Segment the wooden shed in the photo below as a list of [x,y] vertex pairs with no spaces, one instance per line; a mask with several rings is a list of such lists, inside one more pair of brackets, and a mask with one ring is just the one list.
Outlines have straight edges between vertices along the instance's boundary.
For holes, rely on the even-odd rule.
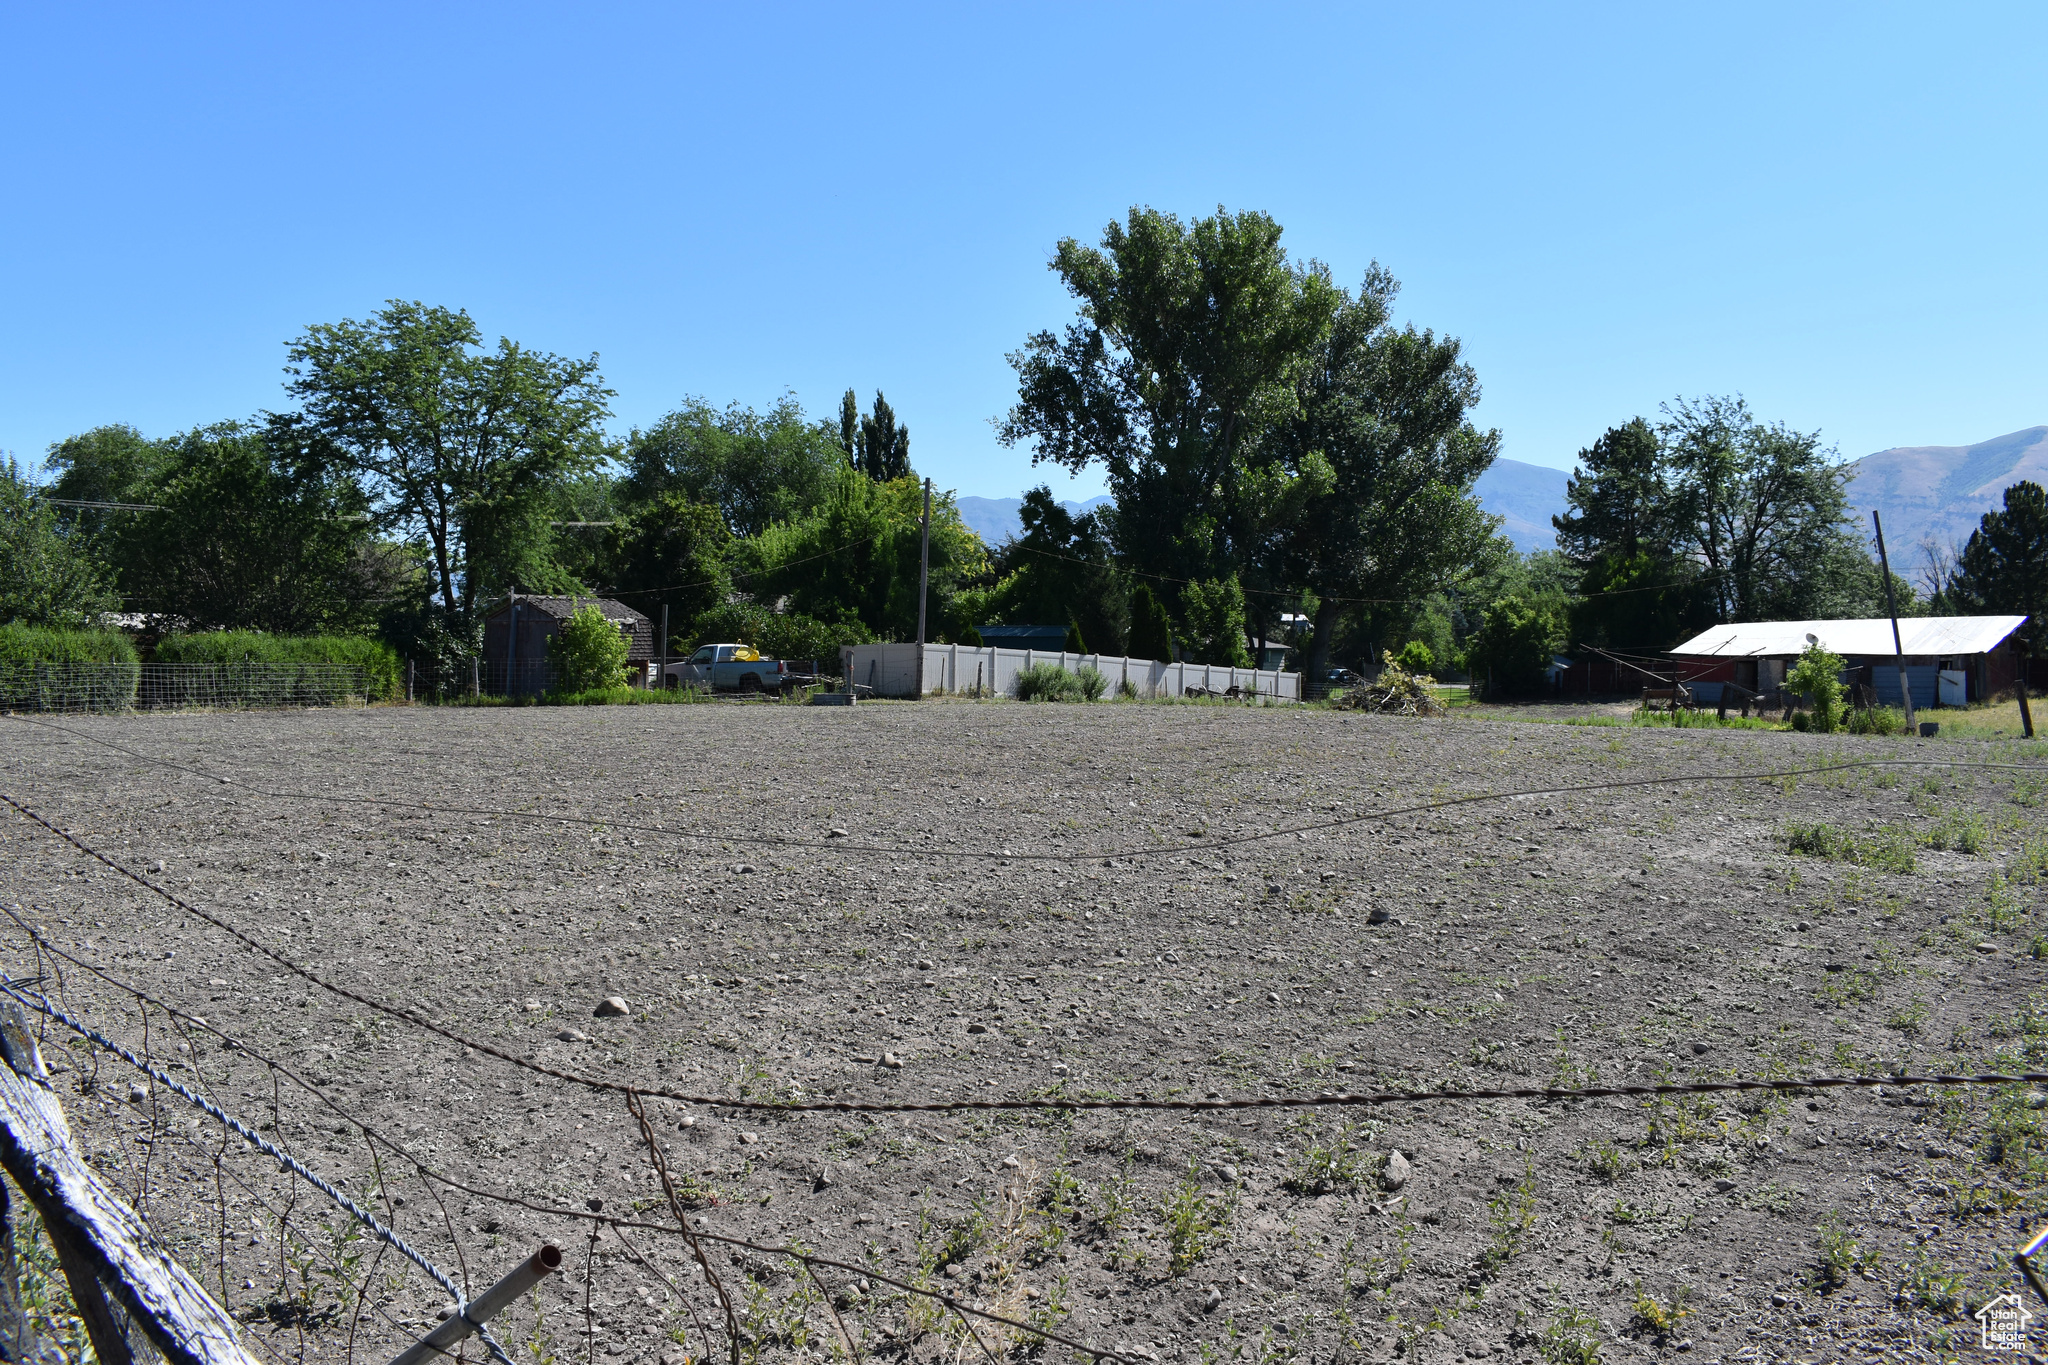
[[[1732,683],[1751,692],[1769,692],[1782,684],[1787,669],[1813,640],[1845,660],[1844,680],[1870,686],[1880,704],[1901,705],[1892,622],[1889,618],[1737,623],[1712,627],[1669,652],[1684,668],[1687,687],[1703,702],[1717,702],[1722,683]],[[2008,615],[1900,618],[1898,628],[1914,705],[1921,709],[1987,700],[2016,685],[2019,662],[2011,637],[2028,617]]]
[[653,625],[646,615],[616,600],[590,595],[547,595],[514,593],[494,607],[485,617],[482,671],[487,691],[516,695],[546,691],[551,682],[547,661],[548,642],[577,609],[595,607],[619,629],[628,642],[627,667],[630,683],[644,687],[652,676],[658,652]]

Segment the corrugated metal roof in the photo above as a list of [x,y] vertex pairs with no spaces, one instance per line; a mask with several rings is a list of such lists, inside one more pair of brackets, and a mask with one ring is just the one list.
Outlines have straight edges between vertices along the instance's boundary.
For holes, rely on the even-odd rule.
[[[1674,655],[1718,657],[1796,656],[1806,648],[1810,634],[1834,654],[1846,656],[1892,655],[1895,649],[1890,618],[1742,623],[1712,627],[1670,651]],[[2029,618],[2003,615],[1901,618],[1898,625],[1905,655],[1966,655],[1991,651]]]

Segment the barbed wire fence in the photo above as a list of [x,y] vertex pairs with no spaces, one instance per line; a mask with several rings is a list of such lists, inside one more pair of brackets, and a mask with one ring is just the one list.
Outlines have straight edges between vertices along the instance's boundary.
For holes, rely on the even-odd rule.
[[[249,1337],[270,1360],[355,1359],[423,1336],[433,1323],[402,1305],[441,1295],[459,1333],[478,1280],[502,1267],[472,1262],[473,1244],[457,1223],[473,1203],[546,1216],[583,1232],[581,1333],[586,1365],[596,1362],[599,1285],[608,1277],[640,1272],[663,1290],[678,1321],[672,1339],[686,1361],[721,1357],[738,1365],[773,1355],[818,1352],[859,1360],[874,1349],[877,1324],[888,1311],[992,1362],[1057,1347],[1083,1359],[1133,1361],[1131,1353],[1068,1336],[1055,1318],[1014,1317],[947,1291],[924,1272],[899,1277],[798,1244],[745,1239],[709,1225],[718,1201],[670,1169],[648,1105],[663,1100],[785,1115],[1030,1110],[1042,1112],[1356,1108],[1495,1100],[1566,1101],[1885,1086],[1983,1087],[2048,1083],[2048,1072],[1739,1078],[1664,1084],[1338,1093],[1198,1099],[1051,1095],[991,1100],[929,1097],[900,1101],[754,1099],[638,1086],[539,1065],[408,1010],[345,989],[151,881],[10,796],[0,797],[25,819],[305,982],[404,1026],[620,1104],[640,1139],[644,1172],[660,1199],[609,1211],[595,1188],[582,1202],[548,1202],[453,1174],[288,1063],[58,943],[10,907],[11,947],[35,971],[0,983],[0,994],[67,1038],[60,1054],[78,1101],[144,1117],[135,1155],[98,1154],[146,1221],[164,1202],[164,1182],[186,1186],[185,1224],[151,1224],[181,1264],[209,1273],[225,1308],[240,1299]],[[437,1352],[457,1356],[479,1345],[499,1364],[547,1365],[564,1357],[536,1291],[525,1335],[506,1343],[466,1332]],[[317,1134],[324,1115],[330,1151],[359,1150],[371,1177],[359,1195],[320,1173],[312,1155],[294,1151],[288,1136]],[[74,974],[91,979],[94,997],[126,998],[128,1006],[97,1018],[65,1003]],[[210,1226],[188,1231],[197,1189],[209,1195]],[[800,1288],[767,1298],[777,1262]],[[126,1093],[102,1074],[110,1060],[134,1073]]]

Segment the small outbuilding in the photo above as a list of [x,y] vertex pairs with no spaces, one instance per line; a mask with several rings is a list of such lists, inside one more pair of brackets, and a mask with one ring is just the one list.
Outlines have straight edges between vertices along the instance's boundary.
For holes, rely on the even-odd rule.
[[[1706,630],[1670,651],[1695,699],[1710,704],[1718,702],[1723,685],[1731,683],[1752,693],[1773,693],[1782,685],[1788,667],[1813,641],[1845,660],[1844,681],[1868,687],[1881,705],[1902,705],[1892,622],[1889,618],[1860,619],[1758,622],[1723,625]],[[2021,662],[2010,637],[2029,617],[2003,615],[1900,618],[1898,629],[1914,706],[1961,705],[1988,699],[2016,685]]]
[[547,663],[548,642],[577,609],[596,607],[627,641],[627,672],[632,685],[645,686],[653,675],[658,650],[652,623],[646,615],[616,600],[590,595],[546,595],[513,593],[492,609],[485,617],[482,670],[485,690],[509,694],[544,692],[551,683]]

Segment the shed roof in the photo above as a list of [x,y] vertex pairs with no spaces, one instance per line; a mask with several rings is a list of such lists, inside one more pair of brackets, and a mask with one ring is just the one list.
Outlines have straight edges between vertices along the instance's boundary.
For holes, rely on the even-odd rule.
[[[1831,652],[1846,656],[1892,655],[1895,651],[1891,620],[1887,618],[1739,623],[1712,627],[1671,650],[1672,655],[1715,657],[1793,656],[1804,652],[1810,634]],[[2029,618],[2023,615],[1900,618],[1898,624],[1903,652],[1908,655],[1967,655],[1992,651]]]
[[[646,615],[619,601],[594,595],[543,595],[521,593],[516,598],[522,608],[539,610],[558,619],[566,619],[578,609],[595,606],[609,620],[642,623],[650,620]],[[506,611],[511,604],[508,598],[498,603],[488,615],[494,617]]]

